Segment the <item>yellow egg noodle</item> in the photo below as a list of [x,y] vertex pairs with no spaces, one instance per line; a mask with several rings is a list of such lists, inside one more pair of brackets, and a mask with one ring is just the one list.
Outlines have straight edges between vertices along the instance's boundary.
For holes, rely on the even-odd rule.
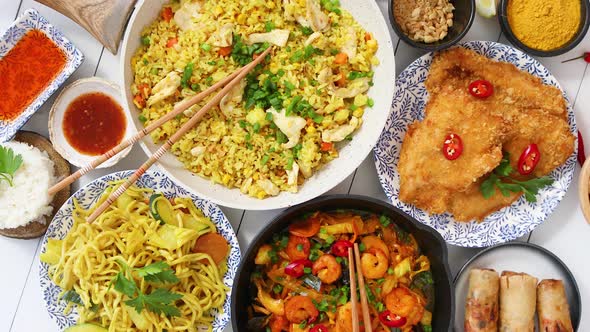
[[[226,260],[218,266],[208,254],[190,252],[199,236],[217,231],[214,224],[198,210],[190,198],[176,198],[171,202],[163,196],[153,196],[153,190],[133,186],[93,223],[89,224],[85,220],[92,210],[85,210],[74,199],[73,227],[63,240],[49,240],[43,260],[53,263],[49,270],[50,278],[65,291],[73,290],[79,295],[82,305],[77,305],[81,322],[93,322],[107,327],[109,331],[130,331],[139,329],[147,331],[196,331],[199,325],[206,325],[210,331],[214,317],[210,309],[222,311],[228,289],[223,283],[223,276],[227,269]],[[166,262],[179,280],[176,284],[155,285],[140,278],[134,273],[132,277],[142,293],[148,294],[161,286],[183,297],[171,303],[178,308],[180,315],[175,317],[155,313],[144,308],[140,313],[125,303],[130,298],[113,288],[113,281],[124,265],[129,269],[141,268],[157,262]],[[169,223],[161,224],[150,212],[150,195],[171,205],[175,224]],[[98,206],[120,182],[113,182],[94,206]]]

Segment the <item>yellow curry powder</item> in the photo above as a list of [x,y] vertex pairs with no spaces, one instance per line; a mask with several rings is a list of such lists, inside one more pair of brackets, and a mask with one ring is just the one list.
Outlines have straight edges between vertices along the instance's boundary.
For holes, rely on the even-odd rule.
[[510,0],[507,7],[508,21],[513,32],[517,39],[527,46],[536,49],[546,51],[555,49],[564,45],[574,36],[578,29],[581,19],[581,4],[580,0]]

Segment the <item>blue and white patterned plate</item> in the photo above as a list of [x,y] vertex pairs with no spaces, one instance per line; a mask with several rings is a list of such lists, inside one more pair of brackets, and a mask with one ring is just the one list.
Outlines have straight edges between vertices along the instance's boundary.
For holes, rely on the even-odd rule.
[[[577,149],[564,164],[549,174],[555,181],[552,185],[541,190],[535,203],[527,202],[522,196],[517,202],[490,215],[482,222],[462,223],[455,221],[450,214],[432,215],[412,205],[405,204],[399,200],[399,174],[397,168],[401,147],[408,125],[423,118],[423,111],[428,99],[428,94],[424,85],[433,56],[431,52],[411,63],[398,77],[391,113],[374,152],[375,163],[381,184],[386,194],[394,205],[423,223],[436,229],[449,244],[465,247],[484,247],[509,241],[529,233],[552,213],[565,194],[572,180],[576,162]],[[557,81],[541,63],[524,53],[509,46],[493,42],[483,41],[462,42],[460,45],[494,60],[512,63],[520,69],[541,78],[544,83],[555,86],[563,91]],[[577,131],[573,111],[565,93],[563,93],[567,105],[570,130],[575,135]]]
[[73,45],[56,27],[52,25],[34,9],[28,9],[8,28],[0,38],[0,59],[4,57],[18,42],[26,33],[32,30],[39,30],[45,33],[55,44],[59,46],[66,56],[66,64],[64,68],[45,89],[17,118],[10,121],[4,121],[0,120],[0,143],[8,141],[12,139],[16,133],[45,102],[66,80],[81,64],[84,58],[82,52]]
[[[223,312],[217,312],[212,325],[213,332],[222,332],[230,318],[230,307],[231,291],[237,268],[241,259],[241,254],[237,238],[230,223],[218,206],[191,194],[181,187],[173,183],[171,179],[162,173],[152,171],[142,175],[136,184],[140,187],[152,189],[162,193],[168,198],[177,197],[190,197],[198,208],[203,211],[204,215],[210,218],[217,227],[219,233],[227,240],[231,247],[227,265],[228,269],[223,278],[224,284],[230,288],[223,306]],[[71,228],[73,224],[72,213],[74,208],[73,198],[77,199],[81,207],[88,208],[98,200],[107,187],[109,182],[123,179],[129,177],[134,171],[122,171],[107,175],[95,180],[77,191],[59,210],[51,223],[43,240],[41,252],[45,252],[48,238],[63,239]],[[78,312],[74,309],[68,314],[63,314],[67,303],[58,299],[58,295],[62,292],[61,288],[54,284],[48,276],[48,264],[40,262],[39,269],[40,284],[43,298],[50,316],[58,325],[61,330],[76,324],[78,319]]]

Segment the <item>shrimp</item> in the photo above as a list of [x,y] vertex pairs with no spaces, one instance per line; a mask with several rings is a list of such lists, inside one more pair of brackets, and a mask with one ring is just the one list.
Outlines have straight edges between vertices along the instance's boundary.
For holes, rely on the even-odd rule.
[[312,273],[317,276],[323,283],[330,284],[334,282],[339,279],[342,273],[342,269],[340,264],[336,260],[334,256],[328,254],[324,254],[313,264],[312,269]]
[[372,248],[367,250],[362,254],[361,259],[361,266],[363,275],[367,278],[372,279],[378,279],[383,277],[387,271],[389,266],[388,257],[381,249],[377,248]]
[[288,331],[289,329],[289,323],[285,316],[281,316],[274,314],[273,314],[270,319],[269,325],[271,332],[275,332]]
[[[352,302],[349,302],[344,305],[338,307],[337,311],[335,324],[336,324],[334,332],[352,332]],[[362,315],[362,311],[358,310],[359,321],[363,321]],[[360,309],[360,302],[358,306]]]
[[418,295],[406,287],[402,286],[393,289],[393,291],[386,295],[384,301],[387,308],[393,314],[407,318],[406,326],[416,325],[421,320],[424,313],[424,307],[422,298]]
[[299,324],[304,321],[311,322],[315,320],[319,314],[319,312],[309,297],[300,295],[292,297],[288,299],[285,305],[285,315],[289,322]]
[[382,250],[384,254],[388,257],[389,257],[389,249],[388,247],[382,239],[376,236],[372,235],[368,236],[366,236],[361,239],[361,241],[365,246],[366,249],[370,249],[375,248]]

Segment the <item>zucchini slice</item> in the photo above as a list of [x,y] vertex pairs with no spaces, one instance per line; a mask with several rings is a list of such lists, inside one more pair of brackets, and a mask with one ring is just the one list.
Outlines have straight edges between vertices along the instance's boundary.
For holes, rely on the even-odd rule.
[[176,225],[176,221],[174,217],[174,213],[172,205],[167,198],[160,194],[154,194],[150,196],[149,202],[149,206],[150,212],[154,218],[162,224],[167,224]]

